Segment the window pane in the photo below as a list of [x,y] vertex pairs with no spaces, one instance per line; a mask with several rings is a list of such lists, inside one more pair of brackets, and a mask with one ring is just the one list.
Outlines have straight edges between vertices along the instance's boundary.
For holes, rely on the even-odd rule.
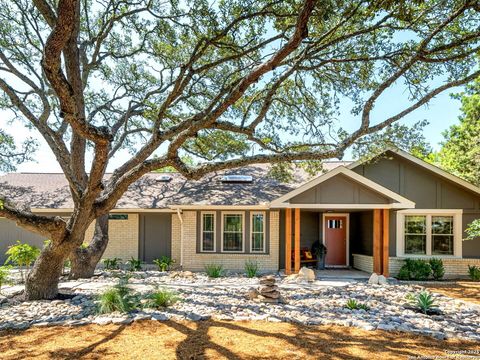
[[233,232],[231,231],[240,232],[242,231],[242,215],[238,214],[225,214],[224,217],[224,231],[228,231]]
[[426,216],[405,216],[405,234],[426,234]]
[[453,239],[453,235],[433,235],[432,238],[432,254],[437,255],[453,255],[453,246],[454,242]]
[[264,224],[263,214],[253,214],[252,217],[252,231],[255,232],[263,232],[263,222]]
[[203,245],[202,250],[205,251],[213,251],[214,249],[214,233],[212,232],[204,232],[203,235]]
[[252,251],[264,251],[264,238],[263,233],[253,233],[252,236]]
[[212,214],[203,214],[203,231],[214,231],[214,215]]
[[242,233],[233,233],[225,232],[224,235],[223,242],[224,240],[223,249],[225,251],[242,251]]
[[426,235],[405,235],[405,253],[408,254],[426,254]]
[[442,234],[453,235],[453,217],[451,216],[432,216],[432,233],[435,234]]
[[343,225],[342,222],[342,220],[328,220],[327,223],[327,227],[331,229],[341,229]]

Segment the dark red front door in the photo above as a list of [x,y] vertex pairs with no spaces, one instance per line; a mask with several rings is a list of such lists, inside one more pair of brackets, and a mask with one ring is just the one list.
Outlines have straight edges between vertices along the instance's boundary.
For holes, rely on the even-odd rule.
[[327,251],[325,262],[326,265],[333,266],[346,266],[347,264],[346,260],[347,228],[347,216],[333,216],[325,216],[324,224],[325,244]]

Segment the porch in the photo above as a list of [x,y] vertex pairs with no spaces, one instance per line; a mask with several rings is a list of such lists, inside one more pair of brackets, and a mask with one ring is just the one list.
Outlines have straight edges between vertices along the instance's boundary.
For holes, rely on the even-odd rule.
[[367,253],[373,257],[373,271],[384,276],[389,276],[389,252],[390,240],[389,227],[390,209],[339,209],[331,210],[315,209],[287,208],[282,212],[281,221],[281,228],[282,237],[280,255],[281,268],[285,269],[285,274],[297,273],[302,266],[311,266],[315,268],[318,260],[316,249],[322,245],[326,247],[325,266],[327,270],[317,271],[317,277],[340,277],[363,274],[363,278],[366,273],[350,270],[353,274],[346,274],[353,266],[353,253]]

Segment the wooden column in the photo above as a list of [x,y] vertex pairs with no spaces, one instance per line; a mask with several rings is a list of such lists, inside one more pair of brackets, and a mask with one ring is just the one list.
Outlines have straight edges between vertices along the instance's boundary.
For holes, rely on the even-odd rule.
[[380,274],[382,273],[382,254],[383,248],[382,244],[383,240],[382,231],[382,209],[374,209],[373,212],[373,268],[373,272]]
[[286,208],[285,211],[285,266],[285,274],[287,275],[291,274],[291,255],[292,233],[292,212],[290,208]]
[[294,254],[294,269],[295,273],[298,273],[300,269],[300,210],[299,208],[295,208],[295,233]]
[[389,210],[387,209],[383,209],[382,230],[383,234],[382,235],[382,243],[383,247],[382,252],[382,274],[386,277],[390,276],[389,275]]

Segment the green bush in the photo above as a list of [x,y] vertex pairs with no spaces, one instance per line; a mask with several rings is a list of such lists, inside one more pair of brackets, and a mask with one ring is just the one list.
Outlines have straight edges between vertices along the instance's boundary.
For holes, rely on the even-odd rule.
[[168,307],[174,304],[180,300],[176,293],[171,291],[167,289],[160,289],[148,295],[147,300],[145,306],[151,308],[163,308]]
[[209,264],[205,265],[205,270],[208,276],[212,278],[218,278],[222,276],[223,276],[224,270],[223,271],[223,266],[219,264],[217,264],[211,263],[213,264]]
[[248,278],[252,278],[257,276],[259,267],[257,262],[252,260],[247,260],[245,263],[245,269],[246,275]]
[[[40,254],[40,249],[34,246],[25,243],[21,243],[18,239],[15,245],[9,246],[9,247],[5,254],[9,256],[4,264],[12,264],[16,266],[22,267],[26,267],[28,272],[32,264],[33,264]],[[22,281],[24,281],[24,276],[23,269],[20,269]]]
[[0,266],[0,295],[2,286],[10,283],[10,281],[8,279],[10,272],[11,267],[9,266]]
[[105,314],[117,311],[123,313],[127,313],[137,308],[138,306],[138,300],[132,293],[131,289],[127,287],[128,281],[128,277],[124,277],[119,280],[119,283],[112,288],[108,289],[98,296],[99,301],[97,310],[99,314]]
[[357,300],[353,299],[349,299],[346,303],[345,307],[351,310],[359,310],[361,309],[367,311],[369,310],[369,307],[365,304],[357,302]]
[[435,280],[439,280],[442,279],[445,273],[445,270],[442,259],[433,258],[429,260],[429,262],[431,269],[432,276]]
[[480,267],[474,266],[470,266],[469,264],[468,269],[468,274],[471,280],[476,281],[480,281]]
[[406,259],[405,263],[402,267],[399,272],[398,278],[402,280],[426,280],[430,277],[432,270],[430,265],[427,261],[419,259]]
[[159,259],[157,259],[153,260],[153,263],[158,266],[159,271],[160,271],[164,272],[169,270],[170,266],[174,264],[175,260],[174,260],[167,256],[163,256]]
[[430,293],[426,291],[423,291],[416,295],[408,294],[406,298],[412,305],[425,314],[426,314],[430,311],[438,309],[435,305],[435,301],[431,293]]
[[138,259],[136,259],[132,257],[131,259],[127,261],[127,264],[129,268],[129,271],[141,271],[142,269],[142,261]]
[[104,268],[107,270],[118,270],[120,265],[121,259],[119,258],[107,258],[102,260],[104,265]]

